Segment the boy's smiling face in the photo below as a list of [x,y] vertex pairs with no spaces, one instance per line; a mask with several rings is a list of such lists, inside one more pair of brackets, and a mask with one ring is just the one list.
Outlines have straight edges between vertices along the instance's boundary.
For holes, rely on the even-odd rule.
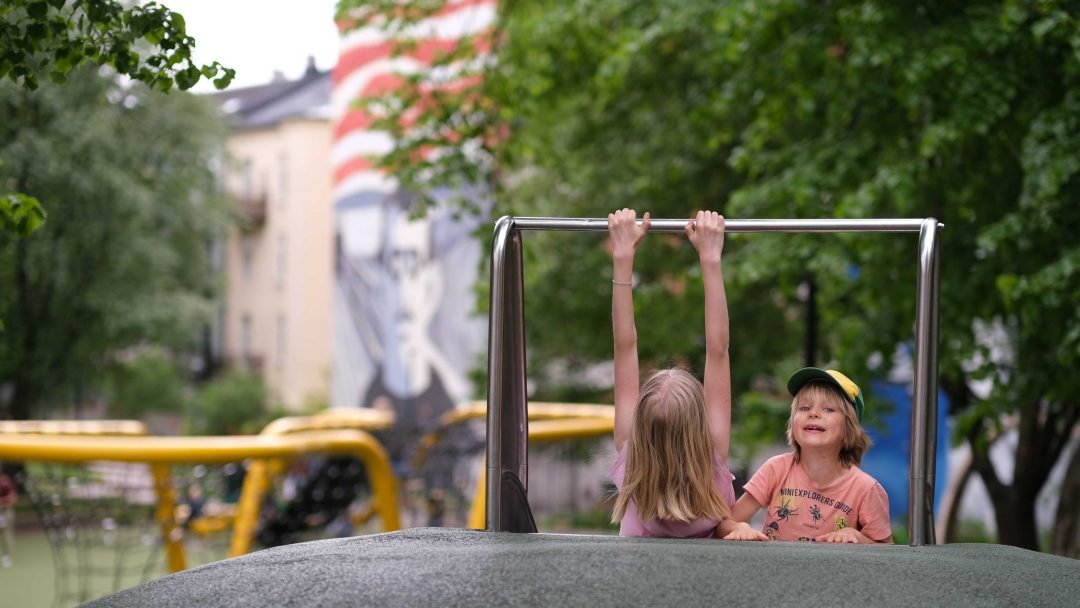
[[812,391],[802,390],[795,401],[791,427],[794,439],[803,449],[824,448],[834,448],[838,450],[843,446],[845,424],[845,416],[838,397],[832,398],[827,391]]
[[[862,456],[872,443],[860,424],[852,400],[829,382],[812,380],[798,389],[792,404],[787,429],[788,444],[795,449],[796,459],[801,457],[805,448],[820,455],[834,454],[844,468],[860,464]],[[857,398],[861,403],[861,394]]]

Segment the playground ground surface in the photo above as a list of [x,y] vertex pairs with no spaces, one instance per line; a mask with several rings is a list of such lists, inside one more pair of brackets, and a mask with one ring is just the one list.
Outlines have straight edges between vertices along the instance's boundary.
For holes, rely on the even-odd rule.
[[341,606],[362,605],[475,606],[554,605],[601,607],[635,605],[760,605],[886,606],[1072,606],[1080,595],[1080,561],[1000,545],[958,544],[918,547],[902,545],[827,545],[803,543],[745,543],[704,540],[636,539],[601,536],[496,533],[457,529],[419,528],[390,533],[310,542],[274,548],[184,571],[90,602],[91,607],[194,606]]
[[[43,532],[29,521],[33,517],[31,513],[20,513],[23,524],[18,529],[13,567],[0,569],[0,589],[4,590],[0,606],[15,606],[31,608],[53,606],[56,582],[52,551]],[[605,529],[599,516],[594,513],[579,513],[546,519],[541,523],[541,531],[575,534],[614,534],[614,529]],[[203,543],[201,547],[188,545],[191,564],[205,564],[224,558],[226,542]],[[139,584],[144,573],[138,569],[129,572],[127,577],[114,587],[114,580],[90,580],[91,588],[96,591],[87,597],[94,597],[106,594],[111,590]],[[151,570],[145,575],[152,579],[166,575],[160,545],[140,558],[151,563]],[[759,576],[764,580],[781,581],[785,576],[771,564],[765,564]],[[966,541],[988,542],[992,540],[984,531],[962,535]],[[1075,576],[1080,577],[1080,561],[1073,561]],[[372,532],[358,528],[357,533]],[[106,563],[112,560],[107,556],[103,556]],[[712,562],[721,558],[713,556]],[[1031,558],[1029,552],[1021,552]],[[551,534],[555,538],[561,535]]]

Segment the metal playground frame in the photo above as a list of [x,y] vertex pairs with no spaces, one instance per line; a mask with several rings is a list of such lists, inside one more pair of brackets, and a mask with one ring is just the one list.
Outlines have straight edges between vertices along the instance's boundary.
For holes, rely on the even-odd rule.
[[[486,530],[494,531],[526,532],[519,513],[528,513],[528,425],[525,354],[522,231],[606,232],[607,218],[552,218],[503,216],[496,222],[491,252],[488,373]],[[765,232],[803,233],[808,232],[898,232],[919,234],[916,298],[914,385],[909,476],[909,545],[918,546],[936,543],[933,515],[937,434],[939,257],[939,231],[945,227],[933,218],[916,219],[828,219],[725,220],[727,233]],[[649,231],[668,233],[683,232],[687,219],[652,219]]]

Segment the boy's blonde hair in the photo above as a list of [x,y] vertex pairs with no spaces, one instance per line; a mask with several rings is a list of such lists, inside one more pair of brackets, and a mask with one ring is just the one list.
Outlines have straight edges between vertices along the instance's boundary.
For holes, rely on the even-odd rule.
[[792,425],[800,398],[822,401],[838,409],[844,414],[845,422],[843,440],[839,456],[840,464],[846,468],[860,465],[862,457],[872,443],[869,437],[861,426],[854,408],[848,400],[836,389],[825,382],[809,382],[799,390],[793,399],[786,432],[788,445],[794,448],[796,463],[801,459],[801,447],[794,439]]
[[640,520],[645,521],[655,518],[688,522],[703,517],[720,520],[730,515],[730,508],[714,485],[714,449],[709,429],[702,383],[685,369],[673,368],[654,372],[642,385],[626,448],[626,466],[623,486],[616,500],[612,517],[613,522],[621,521],[631,500],[634,501]]

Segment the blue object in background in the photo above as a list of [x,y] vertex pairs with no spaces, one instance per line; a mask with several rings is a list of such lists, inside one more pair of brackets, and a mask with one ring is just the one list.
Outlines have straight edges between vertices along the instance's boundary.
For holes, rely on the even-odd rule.
[[[911,383],[894,383],[879,379],[874,379],[870,382],[874,396],[888,400],[893,406],[893,411],[872,418],[882,423],[876,427],[868,424],[866,429],[874,444],[864,457],[861,468],[880,482],[888,494],[892,519],[906,521],[908,513],[912,397],[909,392]],[[936,480],[934,501],[936,517],[947,482],[947,457],[950,433],[947,417],[950,403],[944,392],[939,390],[938,399],[938,422],[936,468]]]

